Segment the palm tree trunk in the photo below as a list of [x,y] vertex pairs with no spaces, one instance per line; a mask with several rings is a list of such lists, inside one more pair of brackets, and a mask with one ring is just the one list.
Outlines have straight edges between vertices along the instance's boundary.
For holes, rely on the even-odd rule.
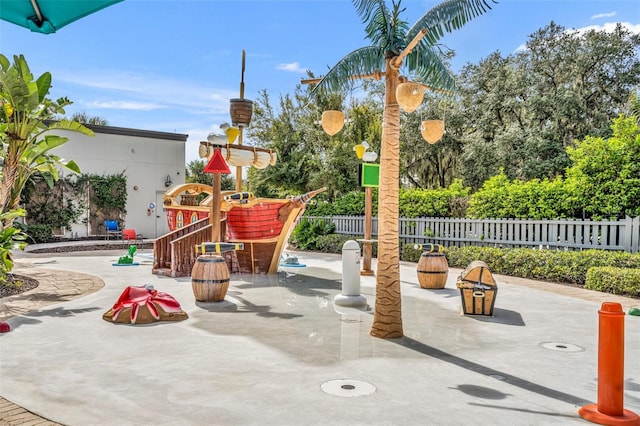
[[388,338],[398,338],[403,336],[400,289],[399,262],[399,235],[398,231],[399,217],[399,158],[400,112],[396,97],[396,88],[399,83],[399,72],[397,67],[392,66],[392,58],[387,57],[386,62],[386,75],[385,104],[383,118],[383,129],[381,146],[378,218],[378,258],[375,307],[372,328],[370,334],[375,337]]

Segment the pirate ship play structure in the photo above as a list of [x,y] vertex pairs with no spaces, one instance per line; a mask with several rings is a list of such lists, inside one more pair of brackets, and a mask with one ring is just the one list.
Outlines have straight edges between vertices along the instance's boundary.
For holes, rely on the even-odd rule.
[[[173,188],[164,195],[164,204],[171,232],[154,242],[154,273],[172,276],[189,276],[197,258],[195,247],[211,240],[212,226],[219,226],[219,234],[222,241],[233,243],[242,243],[242,249],[223,253],[230,272],[272,274],[277,272],[280,260],[287,241],[298,220],[313,197],[324,190],[324,188],[295,197],[284,199],[261,198],[249,193],[222,192],[218,208],[221,218],[218,224],[212,224],[210,220],[214,191],[212,186],[197,184],[184,184]],[[199,203],[195,203],[195,196],[203,193],[208,195]]]
[[[190,275],[197,259],[196,246],[209,242],[224,242],[235,243],[242,248],[222,253],[225,258],[229,272],[268,274],[276,273],[287,241],[298,220],[313,197],[324,190],[324,188],[294,197],[282,199],[259,198],[250,193],[241,191],[241,179],[237,179],[235,191],[220,192],[220,169],[227,169],[221,173],[229,173],[227,164],[237,167],[236,176],[242,176],[242,167],[251,166],[262,168],[274,165],[277,159],[274,151],[269,149],[242,145],[242,129],[250,123],[252,112],[252,101],[244,99],[244,81],[242,76],[239,99],[231,99],[230,112],[233,126],[220,126],[227,134],[220,137],[214,135],[208,140],[200,143],[199,155],[209,161],[206,170],[213,174],[212,185],[196,184],[184,184],[170,188],[162,199],[167,216],[170,232],[154,242],[154,260],[153,273],[175,277]],[[244,50],[242,72],[244,76]]]

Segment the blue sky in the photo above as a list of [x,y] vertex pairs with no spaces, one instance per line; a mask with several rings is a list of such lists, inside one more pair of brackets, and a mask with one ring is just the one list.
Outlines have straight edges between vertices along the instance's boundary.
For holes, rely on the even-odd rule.
[[[24,54],[34,74],[50,71],[54,77],[51,98],[66,96],[75,103],[66,109],[69,115],[78,111],[105,118],[113,126],[188,134],[186,161],[197,159],[197,144],[229,118],[229,99],[239,97],[242,49],[246,51],[245,98],[256,99],[259,91],[266,89],[275,105],[280,95],[292,94],[308,68],[319,76],[350,51],[369,44],[364,37],[364,28],[350,0],[235,0],[154,0],[126,0],[75,22],[50,35],[34,33],[4,21],[0,21],[0,52],[6,56]],[[636,33],[640,33],[640,0],[501,0],[487,13],[477,18],[458,31],[446,35],[440,42],[457,53],[452,65],[457,72],[466,62],[476,63],[496,50],[507,56],[523,46],[529,35],[553,21],[567,28],[605,27],[619,21]],[[404,17],[411,25],[438,2],[432,1],[404,0]]]

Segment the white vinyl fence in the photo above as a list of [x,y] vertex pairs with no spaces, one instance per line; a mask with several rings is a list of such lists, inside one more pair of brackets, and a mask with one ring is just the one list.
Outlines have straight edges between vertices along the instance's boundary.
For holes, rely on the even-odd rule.
[[[554,220],[490,219],[448,218],[400,218],[399,229],[399,236],[402,244],[419,244],[430,243],[451,246],[479,245],[499,247],[519,247],[556,248],[578,250],[590,249],[619,250],[634,253],[639,251],[640,231],[640,217],[630,218],[625,219],[596,221],[572,219]],[[364,216],[338,216],[316,217],[304,216],[308,219],[322,219],[335,224],[337,233],[360,236],[364,234]],[[374,217],[372,223],[372,237],[376,239],[378,220]]]

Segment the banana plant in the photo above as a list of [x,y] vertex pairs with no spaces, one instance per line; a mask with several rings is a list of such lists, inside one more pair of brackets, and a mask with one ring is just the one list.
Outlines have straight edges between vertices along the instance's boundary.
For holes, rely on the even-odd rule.
[[[4,280],[8,272],[12,271],[14,265],[12,252],[17,249],[25,249],[27,235],[18,228],[12,226],[8,226],[0,230],[0,280]],[[16,209],[0,214],[0,222],[11,222],[18,217],[24,216],[26,212],[22,209]]]
[[[67,120],[55,121],[56,117],[65,113],[64,108],[73,102],[64,97],[54,101],[47,98],[51,88],[52,76],[47,71],[35,80],[23,55],[14,55],[12,64],[5,55],[0,55],[0,159],[2,163],[0,170],[0,214],[18,208],[21,192],[30,176],[37,171],[44,172],[51,184],[59,178],[59,169],[64,168],[77,172],[81,171],[75,161],[65,161],[49,151],[67,142],[68,138],[54,135],[51,131],[60,130],[74,131],[93,137],[93,131],[79,123]],[[10,221],[2,220],[3,229],[12,225]]]

